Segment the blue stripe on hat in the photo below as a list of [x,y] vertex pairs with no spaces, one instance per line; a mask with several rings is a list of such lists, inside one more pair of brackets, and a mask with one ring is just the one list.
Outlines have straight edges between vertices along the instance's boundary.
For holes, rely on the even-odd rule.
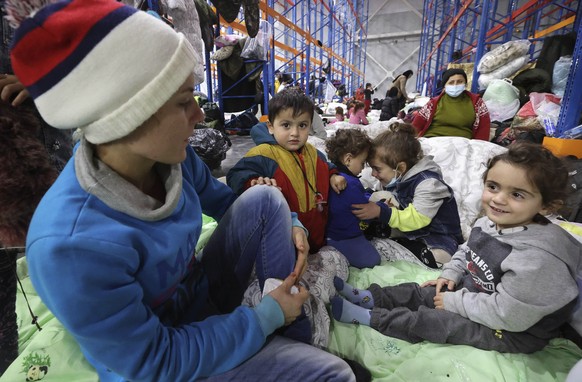
[[46,75],[33,84],[26,88],[34,100],[49,90],[68,75],[91,51],[95,46],[105,38],[115,28],[125,20],[139,11],[133,8],[125,6],[116,9],[104,17],[91,28],[79,46],[64,60]]

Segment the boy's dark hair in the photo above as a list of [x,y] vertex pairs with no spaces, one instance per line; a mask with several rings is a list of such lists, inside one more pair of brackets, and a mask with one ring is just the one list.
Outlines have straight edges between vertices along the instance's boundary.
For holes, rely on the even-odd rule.
[[338,129],[333,137],[326,139],[326,150],[329,160],[333,163],[338,164],[342,163],[343,156],[349,153],[356,156],[365,151],[369,151],[372,146],[372,141],[366,133],[358,129]]
[[[520,168],[524,169],[528,180],[540,192],[542,199],[542,203],[544,207],[550,207],[555,203],[561,204],[568,197],[568,171],[566,163],[560,158],[556,157],[553,153],[546,148],[538,144],[526,142],[516,142],[510,146],[507,151],[489,159],[483,177],[483,181],[486,181],[489,170],[497,163],[501,161]],[[534,218],[534,221],[538,223],[547,222],[547,220]]]
[[417,133],[415,129],[411,124],[396,122],[390,125],[389,130],[382,133],[373,140],[373,146],[369,153],[369,158],[379,155],[382,162],[395,169],[399,162],[405,162],[408,170],[418,162],[423,156],[421,146],[419,141],[416,137]]
[[337,108],[336,106],[335,113],[337,114],[344,115],[344,111],[343,107],[339,106]]
[[366,85],[366,87],[371,86],[371,83],[366,83],[365,87]]
[[302,92],[291,89],[285,89],[277,94],[268,102],[268,118],[271,123],[273,123],[277,115],[287,108],[292,108],[294,117],[298,116],[303,113],[308,113],[310,117],[310,122],[313,119],[315,106],[311,99]]

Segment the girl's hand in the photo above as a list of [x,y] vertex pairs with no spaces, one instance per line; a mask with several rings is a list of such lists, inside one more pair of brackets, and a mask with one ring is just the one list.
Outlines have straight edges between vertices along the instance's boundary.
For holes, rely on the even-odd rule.
[[342,191],[347,187],[347,183],[346,179],[342,176],[337,174],[333,174],[330,179],[330,185],[334,191],[338,194]]
[[301,279],[307,268],[307,256],[309,252],[309,246],[306,233],[304,229],[300,227],[292,227],[292,235],[293,241],[297,250],[297,257],[294,272],[297,276],[297,280]]
[[431,280],[427,281],[420,285],[420,287],[425,288],[423,287],[432,286],[436,286],[437,284],[437,280]]
[[444,293],[437,293],[434,298],[434,301],[435,309],[440,309],[444,310],[445,309],[444,302]]
[[368,202],[367,204],[355,204],[351,205],[352,209],[352,213],[360,220],[369,220],[377,218],[380,216],[381,208],[376,203],[372,202]]
[[447,286],[447,291],[454,291],[455,285],[456,284],[454,281],[444,278],[438,278],[436,282],[436,291],[437,295],[444,292],[442,291],[443,287]]

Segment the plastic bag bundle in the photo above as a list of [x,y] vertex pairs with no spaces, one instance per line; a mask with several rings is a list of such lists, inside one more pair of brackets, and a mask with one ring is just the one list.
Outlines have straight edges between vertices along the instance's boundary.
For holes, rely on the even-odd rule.
[[226,154],[230,147],[231,143],[227,136],[224,135],[221,131],[210,128],[204,128],[200,129],[195,129],[193,133],[189,138],[189,144],[195,150],[198,155],[206,164],[211,170],[219,167],[223,159],[226,159]]
[[504,78],[506,79],[495,79],[491,81],[485,92],[482,97],[484,101],[496,101],[502,103],[510,103],[516,100],[519,100],[519,91],[512,83],[510,79]]
[[[479,62],[477,69],[479,73],[490,73],[499,68],[506,65],[517,58],[527,55],[531,44],[529,40],[526,39],[522,40],[516,40],[507,42],[490,51],[483,55],[483,56]],[[494,77],[498,79],[503,77]]]
[[555,134],[557,122],[559,117],[561,105],[561,99],[553,94],[547,93],[540,93],[532,92],[530,95],[530,101],[533,109],[537,116],[538,121],[542,124],[548,136],[552,136]]
[[554,66],[552,78],[552,92],[558,96],[562,97],[564,93],[572,63],[572,56],[561,56]]
[[259,24],[259,30],[256,37],[251,38],[247,38],[244,45],[241,53],[241,57],[248,59],[261,60],[268,60],[268,53],[270,46],[270,40],[272,32],[271,25],[265,20],[261,20]]
[[497,121],[502,122],[507,120],[513,118],[519,109],[520,105],[519,96],[519,91],[512,83],[510,79],[493,79],[483,95],[483,99],[486,105],[490,115],[491,121]]

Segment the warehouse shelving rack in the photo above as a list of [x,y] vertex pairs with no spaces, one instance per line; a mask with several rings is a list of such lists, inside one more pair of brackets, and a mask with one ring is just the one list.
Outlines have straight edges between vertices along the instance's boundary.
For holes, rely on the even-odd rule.
[[[260,0],[261,18],[269,22],[273,31],[269,59],[262,63],[262,76],[264,93],[262,111],[267,114],[267,99],[274,94],[274,73],[278,71],[292,76],[293,84],[302,87],[318,104],[323,98],[325,85],[310,92],[309,81],[312,75],[319,79],[325,76],[326,80],[345,84],[348,94],[353,94],[356,88],[363,84],[366,60],[365,50],[366,46],[367,18],[369,7],[369,0]],[[216,95],[220,108],[223,99],[230,97],[227,89],[222,89],[218,69],[207,57],[207,80],[208,94]],[[247,34],[242,11],[234,22],[228,24],[222,17],[216,33],[232,33]]]
[[[582,86],[582,77],[580,70],[582,32],[579,27],[582,17],[582,7],[579,0],[511,0],[502,2],[498,0],[455,0],[451,1],[433,0],[425,0],[423,10],[422,33],[420,46],[417,85],[417,89],[425,89],[427,95],[434,96],[437,90],[436,82],[449,63],[479,62],[485,52],[499,44],[518,39],[529,39],[532,43],[530,50],[530,58],[537,58],[544,37],[557,34],[563,34],[573,31],[577,32],[577,43],[573,58],[573,64],[569,77],[558,126],[558,132],[573,127],[578,123],[582,112],[581,91],[573,92]],[[478,92],[478,71],[474,67],[471,91]]]

